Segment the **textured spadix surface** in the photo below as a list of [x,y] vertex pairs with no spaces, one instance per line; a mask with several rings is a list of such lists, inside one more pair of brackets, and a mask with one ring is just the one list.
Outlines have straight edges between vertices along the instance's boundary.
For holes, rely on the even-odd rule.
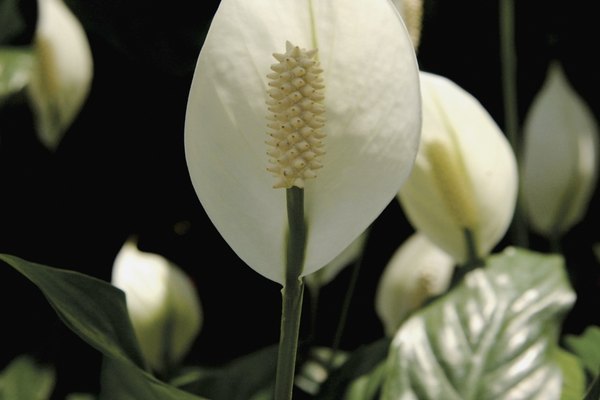
[[307,181],[305,187],[305,212],[308,227],[306,256],[303,274],[311,273],[327,264],[363,232],[393,198],[411,169],[416,153],[420,128],[420,99],[417,65],[407,32],[394,6],[387,0],[365,2],[361,0],[305,1],[290,0],[272,1],[223,0],[215,15],[199,57],[189,96],[185,132],[186,157],[192,182],[203,207],[223,237],[240,257],[257,272],[277,282],[283,282],[287,223],[285,189],[273,189],[274,177],[265,169],[269,166],[266,141],[268,74],[272,72],[273,53],[286,53],[286,40],[306,50],[317,49],[325,88],[323,103],[327,120],[323,128],[326,153],[320,159],[323,165],[316,178]]

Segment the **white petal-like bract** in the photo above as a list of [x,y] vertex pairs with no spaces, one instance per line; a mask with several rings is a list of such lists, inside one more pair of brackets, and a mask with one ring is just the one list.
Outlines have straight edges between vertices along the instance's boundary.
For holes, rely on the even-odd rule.
[[325,86],[324,101],[326,120],[324,128],[326,153],[321,159],[323,166],[317,178],[308,180],[304,189],[307,243],[303,276],[326,265],[360,235],[391,201],[410,171],[417,150],[420,128],[420,97],[417,65],[413,48],[401,18],[389,0],[334,0],[327,1],[267,0],[222,0],[213,20],[198,60],[188,100],[185,131],[186,158],[192,182],[202,205],[219,232],[243,261],[262,275],[283,284],[287,222],[285,189],[273,189],[273,177],[266,170],[269,158],[266,154],[267,76],[274,61],[273,53],[285,53],[287,40],[304,49],[317,48]]
[[524,122],[524,144],[522,178],[523,199],[529,222],[534,230],[543,235],[559,235],[565,232],[584,217],[589,202],[595,188],[598,172],[598,128],[592,113],[584,102],[571,86],[558,62],[552,62],[549,67],[546,80],[533,102]]
[[131,239],[123,245],[114,262],[112,274],[112,284],[125,292],[128,311],[143,355],[153,370],[159,371],[176,366],[186,354],[199,333],[202,323],[202,311],[201,304],[193,284],[184,272],[160,255],[140,251]]
[[447,290],[454,270],[454,260],[448,254],[432,243],[423,234],[415,233],[410,237],[397,249],[381,275],[376,294],[375,307],[377,313],[383,324],[387,336],[392,337],[401,324],[411,312],[419,308],[426,300]]
[[34,41],[36,60],[28,89],[31,105],[34,112],[37,132],[42,143],[51,149],[56,148],[65,131],[69,128],[86,100],[90,89],[93,73],[93,64],[91,50],[84,30],[79,21],[62,0],[38,0],[38,21]]
[[516,203],[518,182],[516,157],[508,141],[493,119],[475,98],[450,80],[421,71],[421,87],[423,98],[423,125],[420,148],[414,168],[409,178],[399,193],[399,199],[411,224],[461,264],[469,258],[465,237],[465,228],[472,232],[478,257],[484,257],[503,237],[511,222]]

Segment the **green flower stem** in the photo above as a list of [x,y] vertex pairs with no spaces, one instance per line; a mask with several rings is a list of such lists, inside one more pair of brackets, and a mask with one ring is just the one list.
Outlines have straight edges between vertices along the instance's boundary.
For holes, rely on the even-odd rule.
[[289,231],[287,239],[286,257],[286,269],[285,284],[282,290],[283,303],[282,308],[280,337],[275,385],[275,400],[287,400],[292,399],[299,331],[301,316],[304,285],[300,277],[303,269],[306,245],[306,226],[304,218],[304,190],[294,187],[286,190]]
[[457,285],[461,281],[464,276],[473,270],[484,265],[484,260],[481,259],[477,253],[476,248],[476,241],[472,231],[468,229],[464,229],[464,235],[467,248],[467,259],[465,263],[455,268],[454,274],[451,280],[450,287],[452,288]]
[[327,371],[331,371],[340,346],[342,336],[344,331],[351,302],[358,280],[359,273],[362,262],[362,252],[360,258],[355,261],[352,267],[353,268],[348,287],[346,291],[340,317],[338,323],[332,345],[332,350],[326,366]]
[[465,240],[467,247],[467,254],[468,258],[464,266],[466,269],[471,270],[484,265],[483,260],[479,256],[476,249],[477,249],[476,242],[473,232],[469,229],[465,229],[464,232]]
[[[499,4],[500,48],[502,86],[504,109],[505,131],[514,151],[518,161],[518,165],[521,165],[518,111],[517,90],[517,82],[516,78],[517,66],[515,46],[514,9],[514,0],[501,0]],[[528,247],[527,227],[522,204],[521,196],[519,193],[511,228],[512,237],[515,244],[522,247]]]

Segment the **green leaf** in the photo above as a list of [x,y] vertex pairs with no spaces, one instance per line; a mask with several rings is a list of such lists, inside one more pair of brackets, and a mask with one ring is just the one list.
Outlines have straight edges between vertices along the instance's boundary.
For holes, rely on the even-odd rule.
[[66,325],[84,340],[105,355],[108,364],[103,375],[103,382],[108,386],[102,390],[103,398],[113,400],[201,400],[201,398],[185,392],[158,380],[144,369],[145,363],[139,350],[127,311],[124,293],[107,282],[72,271],[54,268],[26,261],[15,256],[0,254],[0,259],[17,270],[37,286]]
[[202,398],[167,384],[155,378],[149,374],[131,364],[118,360],[105,357],[103,362],[101,378],[101,391],[99,400],[202,400]]
[[584,372],[579,359],[572,354],[560,348],[557,348],[554,356],[561,369],[563,378],[561,394],[560,400],[581,400],[585,394],[586,380]]
[[48,400],[50,397],[54,388],[55,378],[55,373],[52,367],[41,365],[34,361],[30,356],[22,355],[13,360],[0,374],[0,400],[12,400],[16,399],[39,400]]
[[594,326],[588,326],[582,335],[565,335],[565,343],[568,348],[579,357],[587,371],[594,376],[599,375],[600,373],[600,327]]
[[312,347],[304,357],[296,372],[295,381],[295,385],[304,392],[313,395],[317,394],[321,389],[321,387],[329,376],[329,371],[334,370],[342,365],[346,361],[348,357],[347,353],[339,350],[335,351],[331,348],[325,347]]
[[339,400],[340,393],[345,393],[348,387],[356,380],[371,373],[385,360],[389,350],[390,342],[390,338],[384,338],[367,345],[361,346],[350,354],[348,360],[339,368],[331,372],[330,376],[322,386],[317,398],[319,400]]
[[404,323],[393,340],[387,363],[387,371],[381,400],[402,399],[420,399],[470,400],[503,399],[551,400],[560,398],[562,376],[560,368],[554,357],[562,318],[574,303],[575,295],[570,286],[565,272],[563,259],[557,255],[544,255],[520,249],[511,248],[502,253],[488,258],[486,267],[475,270],[468,274],[455,289],[414,315]]
[[17,93],[24,89],[29,82],[32,70],[34,57],[33,51],[29,48],[20,48],[0,47],[0,106],[12,95]]
[[179,387],[187,391],[215,400],[247,400],[256,396],[260,397],[263,390],[268,389],[273,385],[275,376],[277,360],[278,345],[271,345],[255,352],[241,357],[232,361],[223,367],[207,370],[195,370],[197,379],[190,381],[191,371],[183,377],[176,378],[171,382],[186,382]]
[[0,254],[0,259],[17,270],[38,287],[63,321],[70,329],[95,348],[110,357],[132,363],[143,368],[145,364],[137,343],[127,311],[124,293],[107,282],[73,271],[53,268],[30,262],[11,255]]
[[343,400],[376,400],[386,372],[385,363],[382,362],[379,366],[375,368],[372,372],[361,377],[354,381],[349,387]]
[[599,400],[600,398],[600,375],[597,375],[590,386],[589,390],[586,393],[584,400]]

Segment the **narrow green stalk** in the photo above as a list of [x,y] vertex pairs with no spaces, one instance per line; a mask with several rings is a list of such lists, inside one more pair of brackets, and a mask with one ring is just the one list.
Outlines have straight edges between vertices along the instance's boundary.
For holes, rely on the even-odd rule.
[[300,277],[303,268],[306,245],[306,226],[304,218],[304,195],[303,190],[295,187],[286,190],[288,221],[289,227],[286,250],[286,269],[285,284],[282,290],[282,309],[279,346],[275,387],[275,400],[288,400],[292,399],[299,331],[301,316],[304,285]]
[[[515,46],[514,11],[514,0],[500,0],[499,6],[500,48],[502,86],[505,128],[506,134],[516,156],[519,167],[521,164],[518,107],[517,84],[517,66]],[[519,193],[511,227],[511,232],[514,244],[523,247],[528,247],[528,242],[527,227],[522,204],[521,194]]]
[[342,336],[344,331],[351,302],[358,280],[362,257],[355,261],[352,267],[352,273],[349,284],[344,296],[344,300],[340,316],[332,345],[332,350],[326,365],[326,370],[331,371],[340,346]]
[[477,250],[476,240],[473,233],[470,229],[465,229],[464,232],[465,240],[467,248],[467,254],[468,258],[464,266],[466,269],[471,270],[483,266],[483,260],[479,256]]
[[310,300],[310,316],[307,340],[308,343],[312,343],[316,336],[317,317],[318,313],[318,309],[320,294],[320,286],[312,285],[312,286],[307,283]]
[[466,228],[464,231],[465,242],[467,247],[467,259],[465,263],[455,268],[454,274],[451,279],[450,288],[454,287],[460,283],[464,276],[475,269],[484,265],[484,261],[478,256],[477,252],[476,241],[472,231]]
[[361,268],[365,247],[368,240],[368,235],[370,235],[370,230],[367,230],[366,236],[363,246],[363,248],[357,260],[355,260],[352,266],[352,273],[348,287],[345,293],[344,299],[341,312],[332,345],[332,351],[326,366],[327,371],[331,371],[334,362],[340,347],[341,340],[346,324],[348,314],[355,289],[357,285],[359,273]]

